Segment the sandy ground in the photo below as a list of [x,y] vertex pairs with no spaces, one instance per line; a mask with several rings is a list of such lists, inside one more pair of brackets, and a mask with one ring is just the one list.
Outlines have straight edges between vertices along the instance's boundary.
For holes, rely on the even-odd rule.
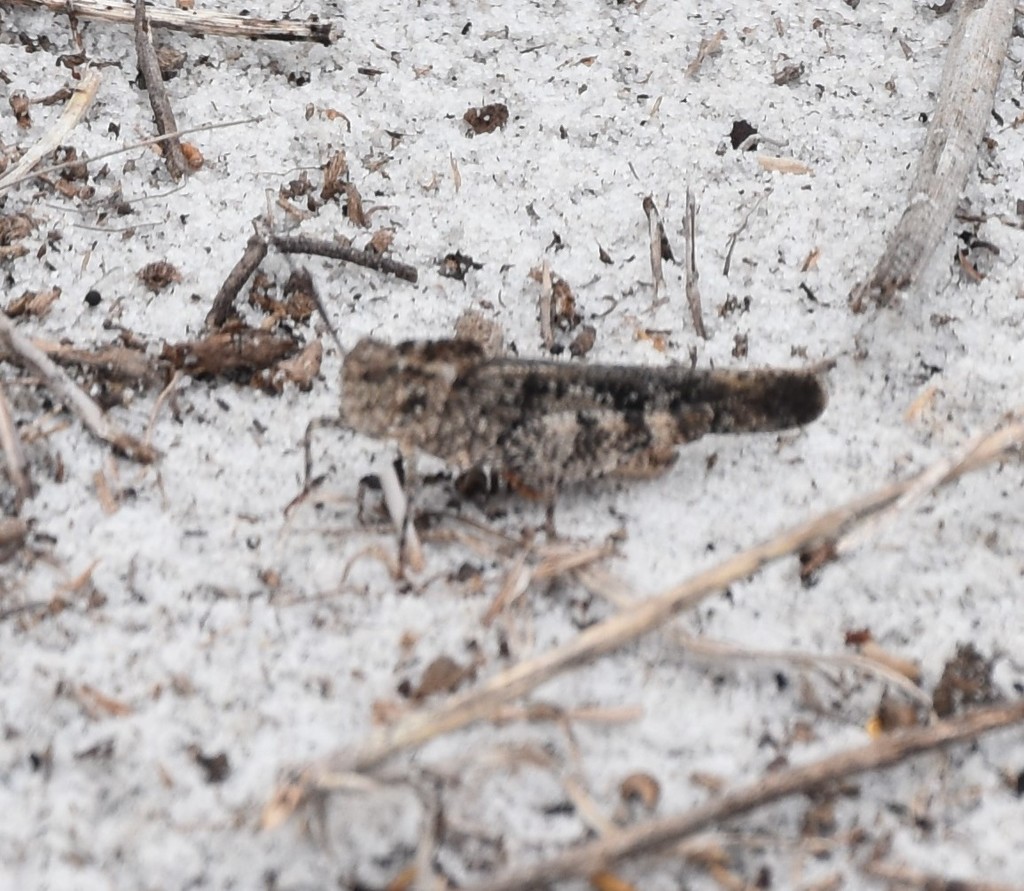
[[[3,262],[5,305],[26,290],[62,289],[45,316],[18,320],[26,336],[87,347],[114,342],[123,329],[158,349],[200,335],[212,298],[279,189],[343,151],[372,227],[358,228],[335,198],[301,221],[275,209],[279,229],[364,244],[376,229],[393,229],[392,255],[420,269],[418,285],[316,258],[307,263],[347,349],[360,338],[449,337],[464,310],[480,310],[521,357],[543,357],[533,269],[546,261],[571,287],[597,343],[585,362],[749,367],[834,361],[825,416],[800,432],[700,440],[660,480],[577,486],[558,501],[558,531],[581,546],[613,540],[615,554],[602,564],[639,596],[653,593],[799,520],[947,455],[1021,402],[1023,148],[1019,129],[1023,42],[1015,39],[996,99],[994,120],[962,206],[984,222],[957,222],[923,283],[890,311],[853,315],[845,297],[871,267],[900,212],[934,99],[951,22],[922,3],[676,2],[400,2],[354,0],[293,8],[337,23],[344,34],[330,47],[159,34],[157,41],[188,54],[169,89],[181,128],[259,116],[259,121],[193,135],[205,167],[177,186],[150,148],[108,159],[90,197],[67,197],[36,183],[7,194],[2,212],[32,214],[27,255]],[[848,670],[811,671],[782,660],[695,660],[660,633],[543,686],[532,699],[607,719],[479,726],[441,739],[387,766],[388,785],[327,800],[325,821],[306,812],[272,833],[256,830],[260,812],[287,767],[360,742],[378,724],[423,706],[409,698],[438,656],[474,668],[476,681],[569,639],[615,609],[569,577],[533,586],[489,627],[481,620],[544,514],[535,504],[448,507],[424,538],[425,568],[394,579],[395,535],[357,518],[357,481],[394,457],[389,444],[325,430],[314,441],[319,493],[285,516],[303,483],[302,434],[312,419],[338,413],[340,352],[326,335],[323,366],[310,391],[290,385],[278,396],[222,380],[182,380],[152,426],[160,460],[148,469],[114,457],[22,375],[4,372],[38,491],[21,512],[32,526],[27,548],[1,568],[0,611],[59,598],[63,608],[17,612],[0,621],[0,886],[31,889],[382,888],[407,865],[425,826],[422,789],[436,789],[446,822],[433,865],[453,883],[475,882],[585,839],[590,831],[565,789],[572,777],[609,819],[621,811],[619,783],[638,770],[658,780],[661,815],[681,811],[784,762],[798,763],[863,742],[886,683]],[[919,665],[928,692],[962,643],[990,658],[997,690],[1021,693],[1022,467],[1013,460],[970,477],[875,529],[807,587],[789,558],[681,617],[681,628],[747,647],[841,654],[848,632],[866,629],[887,652]],[[770,888],[877,887],[861,870],[877,843],[892,844],[888,861],[955,877],[1015,882],[1024,874],[1024,829],[1019,792],[1024,743],[1018,730],[856,781],[814,822],[807,800],[786,801],[716,832],[734,876]],[[105,65],[98,99],[66,142],[90,157],[153,135],[127,28],[81,24],[88,59]],[[39,99],[73,83],[58,58],[75,50],[66,21],[36,11],[0,9],[3,91]],[[652,194],[680,257],[686,185],[698,196],[697,255],[709,340],[694,336],[679,265],[666,264],[667,303],[655,309],[642,198]],[[724,887],[696,866],[672,857],[623,866],[622,875],[645,889]],[[8,148],[32,144],[62,109],[33,104],[31,129],[20,129],[5,102],[0,137]],[[111,417],[141,436],[160,387],[132,393]],[[465,111],[495,101],[509,108],[506,128],[470,136]],[[998,247],[971,253],[984,279],[969,281],[953,258],[960,231]],[[153,295],[136,274],[154,260],[174,264],[182,280]],[[439,259],[458,250],[481,265],[459,281],[439,275]],[[776,142],[736,152],[728,136],[740,119]],[[701,42],[722,30],[721,52],[687,75]],[[809,174],[767,172],[758,154],[798,160]],[[282,285],[292,266],[272,253],[262,269]],[[730,236],[748,216],[727,276],[722,273]],[[292,327],[304,342],[325,333],[316,318]],[[787,65],[804,66],[797,80],[779,85],[773,77]],[[110,211],[118,191],[132,213]]]

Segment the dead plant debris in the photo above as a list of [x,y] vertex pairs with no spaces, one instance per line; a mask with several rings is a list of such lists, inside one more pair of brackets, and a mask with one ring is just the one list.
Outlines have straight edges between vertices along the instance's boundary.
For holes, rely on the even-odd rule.
[[503,103],[494,103],[479,107],[472,107],[465,112],[463,119],[469,126],[474,134],[479,135],[491,133],[498,129],[502,129],[507,125],[509,118],[509,112],[507,106]]
[[164,290],[172,284],[180,283],[182,279],[181,274],[175,266],[164,261],[156,261],[146,265],[137,273],[137,277],[146,288],[152,292],[157,293]]

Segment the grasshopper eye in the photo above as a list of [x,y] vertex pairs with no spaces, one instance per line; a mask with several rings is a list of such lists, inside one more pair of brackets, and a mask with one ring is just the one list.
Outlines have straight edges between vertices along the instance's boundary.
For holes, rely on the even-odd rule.
[[402,403],[400,409],[403,413],[412,415],[419,414],[427,405],[426,393],[419,391],[408,395]]

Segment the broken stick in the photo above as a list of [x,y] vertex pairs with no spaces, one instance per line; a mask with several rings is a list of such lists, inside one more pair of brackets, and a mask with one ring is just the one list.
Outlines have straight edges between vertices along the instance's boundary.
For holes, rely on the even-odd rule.
[[[197,36],[211,35],[247,39],[266,39],[288,41],[310,41],[329,46],[336,37],[334,24],[315,21],[300,22],[262,19],[251,16],[231,15],[215,11],[187,10],[165,7],[154,7],[148,12],[151,26],[184,32]],[[44,8],[59,14],[64,14],[83,19],[119,24],[133,24],[134,14],[130,6],[113,3],[108,0],[8,0],[10,5],[34,8]]]
[[0,180],[0,193],[28,176],[34,166],[60,146],[71,131],[81,119],[95,98],[101,81],[101,73],[97,70],[91,69],[85,75],[56,123],[35,145],[28,149],[22,157]]
[[686,193],[686,206],[684,228],[685,250],[685,272],[686,278],[685,291],[693,322],[696,333],[703,339],[708,339],[703,319],[701,297],[698,283],[699,275],[696,264],[695,244],[697,207],[692,189],[688,186]]
[[418,279],[417,269],[411,265],[394,260],[372,251],[361,250],[339,243],[300,236],[271,236],[270,242],[275,248],[283,253],[301,253],[317,255],[352,263],[377,271],[385,272],[415,284]]
[[906,209],[869,278],[851,291],[850,304],[856,312],[864,311],[869,300],[885,307],[899,291],[907,289],[919,278],[948,230],[967,179],[975,165],[979,144],[984,134],[1014,24],[1015,0],[960,0],[940,84],[939,102],[930,124]]
[[[135,0],[134,30],[138,69],[143,79],[153,112],[159,134],[165,136],[176,133],[178,129],[153,44],[144,0]],[[166,167],[175,181],[188,174],[189,166],[178,138],[175,136],[166,140],[164,147]]]
[[469,887],[468,891],[516,891],[547,886],[556,881],[589,876],[625,858],[654,852],[690,837],[698,832],[787,797],[820,790],[837,781],[875,770],[888,768],[917,755],[944,748],[1024,721],[1024,699],[1012,703],[974,711],[956,719],[894,733],[862,746],[837,753],[807,764],[770,773],[752,783],[677,815],[651,820],[604,836],[597,841],[581,845],[561,855],[487,881],[485,885]]
[[28,367],[42,378],[45,384],[58,399],[75,412],[93,435],[109,444],[125,456],[143,463],[150,463],[156,459],[157,453],[154,449],[122,430],[107,418],[97,404],[52,360],[19,332],[5,313],[0,312],[0,352],[6,360],[13,359]]

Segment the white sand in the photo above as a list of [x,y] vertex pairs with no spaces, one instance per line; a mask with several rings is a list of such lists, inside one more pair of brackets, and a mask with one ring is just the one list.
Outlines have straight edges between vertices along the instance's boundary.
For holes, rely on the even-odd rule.
[[[804,432],[699,441],[662,480],[575,488],[559,502],[559,532],[584,542],[626,536],[609,567],[646,595],[818,511],[937,460],[1021,402],[1024,289],[1020,131],[995,125],[964,199],[999,254],[976,255],[986,279],[969,283],[955,265],[952,230],[926,283],[885,313],[851,314],[845,295],[870,269],[900,212],[934,100],[951,21],[920,3],[747,3],[650,0],[640,12],[607,0],[571,3],[350,1],[295,7],[339,22],[345,35],[330,47],[160,35],[190,58],[169,88],[181,127],[260,115],[263,122],[195,135],[207,166],[178,188],[148,149],[112,159],[92,201],[75,203],[29,185],[8,196],[4,212],[27,211],[40,222],[26,257],[2,265],[8,298],[58,285],[64,292],[45,319],[21,322],[25,334],[84,346],[111,342],[119,325],[156,344],[198,336],[212,298],[277,189],[343,148],[374,227],[394,227],[393,255],[420,268],[418,286],[333,262],[308,263],[344,340],[450,336],[459,313],[475,307],[500,324],[521,356],[542,356],[532,268],[545,260],[571,284],[598,341],[588,360],[660,365],[696,354],[700,366],[800,365],[834,358],[828,412]],[[51,597],[94,564],[91,580],[58,615],[23,614],[0,625],[0,887],[32,889],[324,888],[385,885],[407,863],[421,831],[419,803],[405,787],[331,800],[326,844],[302,836],[300,820],[269,834],[254,829],[260,810],[287,766],[361,741],[373,727],[373,705],[414,708],[396,692],[439,655],[478,665],[480,678],[565,640],[611,610],[572,582],[531,590],[491,629],[480,622],[512,559],[428,540],[425,571],[397,583],[366,548],[394,555],[394,535],[356,521],[356,482],[392,456],[387,444],[324,432],[315,442],[326,507],[283,511],[302,486],[302,434],[309,420],[337,412],[339,356],[330,339],[314,390],[273,397],[234,385],[187,381],[154,426],[161,462],[147,470],[114,458],[75,422],[27,447],[38,492],[23,512],[32,525],[31,552],[2,567],[0,609]],[[641,769],[660,781],[664,814],[708,799],[695,774],[712,774],[728,786],[755,779],[781,754],[795,764],[860,742],[884,687],[875,679],[748,663],[698,664],[658,634],[541,688],[535,698],[567,707],[642,707],[644,717],[621,726],[574,723],[572,741],[553,724],[482,727],[456,734],[388,767],[391,777],[440,771],[450,835],[436,862],[455,881],[477,880],[585,839],[586,826],[565,803],[560,777],[575,775],[606,814],[614,813],[621,779]],[[883,648],[920,664],[929,691],[960,641],[996,657],[996,677],[1007,696],[1021,693],[1022,469],[1011,462],[967,478],[884,528],[805,589],[793,558],[706,602],[681,625],[738,644],[836,654],[848,630],[868,628]],[[773,888],[805,888],[834,875],[842,887],[872,888],[859,868],[876,840],[892,835],[894,860],[948,875],[1014,882],[1024,875],[1024,821],[1003,776],[1024,769],[1024,744],[1018,731],[859,781],[860,796],[838,798],[833,842],[819,858],[800,837],[806,801],[789,801],[735,824],[732,868],[749,882],[767,868]],[[137,88],[131,32],[93,24],[81,28],[92,59],[109,61],[97,101],[69,142],[91,156],[153,134],[148,100]],[[693,336],[678,266],[666,264],[670,303],[654,312],[642,196],[653,194],[679,256],[686,184],[699,195],[698,260],[710,341]],[[35,99],[69,83],[55,56],[74,51],[65,23],[44,13],[1,12],[0,70]],[[811,175],[770,174],[727,142],[737,118],[785,144],[764,151],[808,164]],[[622,868],[643,889],[720,887],[672,859]],[[1015,39],[994,107],[1008,126],[1019,114],[1022,43]],[[511,112],[506,130],[469,139],[461,116],[471,106],[501,101]],[[33,105],[31,131],[0,115],[5,144],[31,144],[62,110]],[[298,231],[366,240],[333,202]],[[134,276],[155,259],[175,264],[184,280],[155,297]],[[437,275],[438,258],[458,249],[484,265],[460,283]],[[144,431],[157,393],[149,391],[112,414],[130,431]],[[543,521],[536,507],[515,505],[492,525],[513,537]],[[227,753],[231,775],[211,785],[189,752]],[[516,745],[544,748],[558,772],[499,757]],[[21,424],[43,412],[36,391],[9,384]],[[724,30],[723,52],[686,77],[702,38]],[[728,279],[721,274],[728,240],[758,197],[768,193],[737,242]],[[135,213],[101,216],[102,200],[120,187]],[[101,472],[118,497],[118,510],[105,514],[93,480]],[[806,66],[799,83],[777,87],[772,74],[790,62]],[[15,33],[50,37],[50,50],[27,54]],[[665,354],[635,335],[642,328],[668,331]],[[123,715],[95,706],[83,686],[127,706]],[[465,563],[479,570],[479,589],[451,577]],[[284,282],[289,264],[272,254],[263,269]],[[749,311],[719,314],[728,299],[749,300]],[[748,356],[732,356],[737,335],[749,337]],[[294,88],[287,75],[303,70],[310,83]]]

